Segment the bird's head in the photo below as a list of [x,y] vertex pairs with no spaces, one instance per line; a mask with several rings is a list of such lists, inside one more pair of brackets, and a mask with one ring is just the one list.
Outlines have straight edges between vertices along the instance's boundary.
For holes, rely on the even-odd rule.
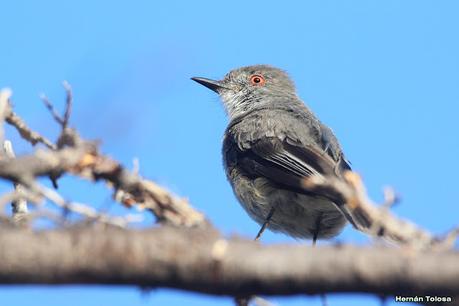
[[285,72],[277,68],[266,65],[256,65],[252,66],[248,66],[235,69],[226,74],[222,80],[215,80],[199,77],[191,78],[195,81],[219,94],[222,100],[228,115],[232,118],[242,115],[247,112],[261,107],[265,107],[277,103],[282,103],[282,101],[291,98],[297,98],[294,84]]

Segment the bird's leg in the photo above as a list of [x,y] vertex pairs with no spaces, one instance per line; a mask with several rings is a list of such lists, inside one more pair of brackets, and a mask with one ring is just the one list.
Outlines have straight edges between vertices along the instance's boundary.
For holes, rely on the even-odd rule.
[[318,234],[318,231],[315,231],[313,235],[312,246],[315,247],[316,245],[317,238]]
[[312,246],[315,247],[319,232],[320,232],[320,226],[322,218],[322,214],[320,214],[316,221],[316,224],[315,229],[313,233]]
[[256,236],[254,240],[257,241],[258,241],[265,230],[269,224],[270,221],[274,213],[275,209],[274,205],[270,210],[266,219]]
[[235,301],[236,306],[248,306],[249,304],[250,298],[252,297],[237,297],[236,296]]
[[316,243],[320,230],[321,222],[324,214],[320,213],[316,220],[315,229],[313,233],[312,244],[313,248],[316,244]]

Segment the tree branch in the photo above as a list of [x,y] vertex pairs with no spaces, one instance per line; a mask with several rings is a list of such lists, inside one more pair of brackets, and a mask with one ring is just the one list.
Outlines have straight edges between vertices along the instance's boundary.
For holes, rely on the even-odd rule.
[[[379,207],[367,196],[365,187],[359,175],[355,172],[347,171],[343,179],[332,176],[324,178],[317,176],[313,176],[303,181],[304,186],[310,191],[325,195],[337,203],[341,203],[341,209],[349,212],[349,216],[363,221],[357,224],[358,229],[374,237],[381,237],[396,244],[408,245],[417,249],[427,249],[433,247],[440,249],[452,248],[455,239],[441,239],[436,237],[428,231],[407,220],[400,219],[393,214],[388,209],[395,200],[395,196],[389,193],[385,204]],[[367,226],[358,226],[361,224],[367,224]],[[348,215],[345,216],[349,219]]]
[[[12,202],[13,219],[16,224],[20,226],[26,227],[28,222],[27,217],[28,211],[27,202],[24,198],[20,198]],[[16,158],[13,148],[12,143],[8,140],[3,141],[3,149],[6,157],[12,159]],[[15,190],[19,193],[21,192],[23,187],[19,184],[15,183],[14,186]]]
[[12,109],[9,104],[6,111],[5,121],[16,128],[19,133],[21,137],[28,141],[33,145],[38,143],[42,143],[51,150],[56,149],[56,146],[49,140],[45,137],[30,129],[26,124],[23,119],[16,114]]
[[34,178],[41,176],[57,177],[64,173],[71,173],[90,180],[104,180],[110,183],[115,189],[123,192],[121,199],[125,205],[131,206],[136,203],[152,211],[160,221],[176,225],[193,226],[207,224],[203,214],[193,209],[185,199],[178,198],[153,182],[142,178],[137,174],[131,172],[116,161],[98,152],[95,144],[81,140],[73,130],[66,128],[60,138],[59,150],[38,150],[34,154],[22,156],[14,159],[6,159],[0,160],[0,177],[19,183],[41,194],[34,186]]
[[362,292],[378,294],[423,295],[451,295],[459,293],[459,252],[417,252],[412,249],[376,248],[366,248],[349,246],[311,247],[295,245],[281,245],[263,246],[258,243],[246,240],[221,238],[218,232],[207,229],[188,229],[172,227],[162,227],[158,229],[139,231],[110,228],[78,228],[36,233],[4,228],[0,233],[0,284],[72,284],[76,283],[130,285],[149,287],[169,287],[220,295],[234,296],[244,294],[287,295],[303,293],[314,294],[329,292]]

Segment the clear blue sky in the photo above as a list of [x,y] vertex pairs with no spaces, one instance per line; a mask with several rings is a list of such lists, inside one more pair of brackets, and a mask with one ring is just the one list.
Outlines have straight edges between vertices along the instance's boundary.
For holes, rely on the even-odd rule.
[[[58,131],[37,97],[44,92],[58,105],[62,105],[64,96],[60,81],[68,80],[74,88],[75,102],[72,123],[85,137],[104,139],[102,149],[127,165],[136,157],[140,158],[141,172],[179,194],[188,197],[195,207],[203,211],[223,233],[253,237],[259,228],[242,210],[233,196],[222,169],[220,150],[222,136],[227,120],[215,94],[189,80],[191,76],[221,77],[230,69],[244,65],[266,63],[286,69],[296,82],[300,95],[322,120],[334,129],[355,169],[362,174],[372,197],[381,201],[381,187],[391,185],[402,195],[402,202],[394,212],[437,233],[442,233],[458,223],[457,182],[459,147],[457,115],[459,111],[459,25],[457,1],[250,1],[102,1],[3,1],[1,7],[0,87],[10,86],[14,92],[15,109],[36,129],[52,138]],[[4,305],[85,305],[232,305],[231,300],[161,289],[145,294],[132,287],[31,287],[0,287],[0,295]],[[89,184],[63,179],[61,192],[73,200],[103,205],[110,196],[103,186],[92,188]],[[380,305],[376,297],[357,295],[330,295],[329,305]],[[317,297],[271,298],[280,305],[321,305]],[[365,237],[348,228],[336,240],[355,243],[369,243]],[[280,242],[300,243],[280,234],[268,233],[263,238],[265,243]],[[18,139],[15,132],[8,128],[7,135],[14,141],[19,154],[31,149]],[[114,213],[126,212],[115,206]]]

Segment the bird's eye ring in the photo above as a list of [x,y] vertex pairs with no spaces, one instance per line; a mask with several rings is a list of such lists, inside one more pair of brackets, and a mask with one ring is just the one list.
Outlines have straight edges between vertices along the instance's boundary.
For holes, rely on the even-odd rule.
[[261,75],[255,74],[250,77],[250,81],[251,85],[258,86],[264,86],[265,82],[265,78]]

